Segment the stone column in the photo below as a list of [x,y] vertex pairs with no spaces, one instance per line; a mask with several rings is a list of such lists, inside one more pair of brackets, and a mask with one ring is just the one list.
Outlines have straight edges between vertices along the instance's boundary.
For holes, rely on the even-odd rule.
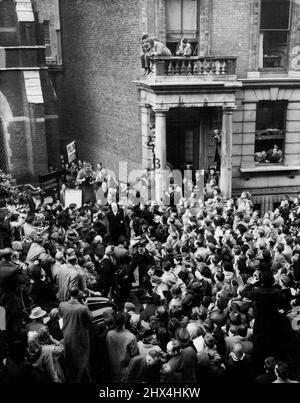
[[221,150],[221,161],[220,184],[220,188],[224,199],[228,199],[231,198],[232,190],[232,117],[233,107],[223,107],[222,135]]
[[147,146],[148,137],[149,133],[149,109],[145,105],[141,103],[140,105],[141,115],[141,124],[142,144],[142,166],[143,168],[147,168],[149,166],[151,157],[151,153]]
[[167,110],[155,110],[155,146],[156,168],[155,166],[156,172],[156,200],[160,201],[162,197],[164,189],[164,179],[166,168],[167,159],[166,140],[166,116]]
[[300,95],[298,100],[292,103],[291,101],[288,103],[286,117],[286,131],[285,138],[284,157],[284,161],[287,165],[294,166],[299,166],[300,162],[300,147],[299,143],[300,131],[300,118],[299,114],[300,102]]

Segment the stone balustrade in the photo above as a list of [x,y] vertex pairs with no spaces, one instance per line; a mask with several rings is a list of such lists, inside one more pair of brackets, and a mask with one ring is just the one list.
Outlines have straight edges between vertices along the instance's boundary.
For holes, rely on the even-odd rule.
[[170,77],[181,76],[197,76],[201,77],[210,76],[224,78],[225,80],[225,76],[236,76],[236,57],[209,57],[211,56],[203,57],[198,56],[186,57],[171,56],[169,57],[157,56],[152,59],[154,71],[156,76],[166,76]]

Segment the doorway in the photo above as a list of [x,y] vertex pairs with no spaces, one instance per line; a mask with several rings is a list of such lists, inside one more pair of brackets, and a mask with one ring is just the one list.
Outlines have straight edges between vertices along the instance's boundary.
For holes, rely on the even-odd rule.
[[171,168],[183,171],[188,168],[195,170],[203,169],[207,171],[209,166],[214,165],[215,149],[216,147],[213,138],[213,130],[217,129],[221,130],[222,124],[222,109],[213,107],[207,108],[189,108],[181,107],[170,109],[167,115],[167,124],[166,128],[167,136],[167,161]]

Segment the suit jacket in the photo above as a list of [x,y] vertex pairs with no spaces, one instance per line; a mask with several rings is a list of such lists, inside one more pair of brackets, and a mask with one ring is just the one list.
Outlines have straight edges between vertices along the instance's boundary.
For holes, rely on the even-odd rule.
[[114,243],[117,243],[118,239],[120,235],[126,235],[124,216],[123,212],[120,210],[118,210],[117,214],[114,214],[111,210],[107,215],[107,216],[109,224],[109,229],[111,238]]
[[79,279],[79,275],[78,273],[73,266],[65,264],[60,269],[57,276],[58,280],[58,291],[57,298],[61,301],[67,301],[69,296],[68,291],[69,293],[69,289],[73,286],[77,286],[78,284]]
[[114,264],[108,258],[104,256],[103,260],[97,265],[95,267],[96,273],[97,271],[97,280],[100,286],[104,288],[111,287],[114,283],[114,276],[113,276],[116,270],[116,268]]

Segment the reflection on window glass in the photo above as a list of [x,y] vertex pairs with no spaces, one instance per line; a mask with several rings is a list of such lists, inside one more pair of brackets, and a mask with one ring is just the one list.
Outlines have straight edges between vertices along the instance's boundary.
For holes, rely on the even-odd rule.
[[261,57],[260,67],[267,68],[287,68],[288,62],[288,47],[290,24],[290,0],[262,0],[261,5],[260,37],[261,43],[260,47]]

